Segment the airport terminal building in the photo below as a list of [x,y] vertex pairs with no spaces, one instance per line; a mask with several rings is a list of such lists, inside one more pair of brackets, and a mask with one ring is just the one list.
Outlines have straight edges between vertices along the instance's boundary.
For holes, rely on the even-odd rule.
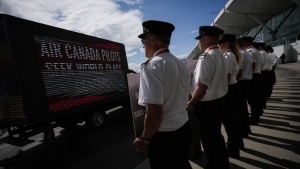
[[[215,26],[223,29],[225,33],[233,34],[238,37],[243,36],[250,36],[255,38],[254,42],[262,42],[272,46],[277,57],[280,57],[283,52],[286,56],[286,62],[295,62],[300,59],[300,0],[229,0],[223,9],[218,14],[210,26]],[[199,51],[195,48],[187,58],[194,58],[195,55],[199,55]]]

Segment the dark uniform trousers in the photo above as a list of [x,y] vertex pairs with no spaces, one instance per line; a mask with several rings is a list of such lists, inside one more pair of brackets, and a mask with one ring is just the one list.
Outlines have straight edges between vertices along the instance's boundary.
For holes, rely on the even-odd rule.
[[262,85],[261,74],[259,73],[253,73],[252,79],[250,82],[250,90],[249,95],[250,93],[249,100],[249,101],[251,109],[251,115],[250,122],[253,124],[257,124],[259,121],[259,116],[262,114],[263,110],[263,104],[262,106],[263,100],[263,94],[261,90],[263,88],[261,88],[263,84]]
[[272,68],[272,76],[271,74],[273,85],[276,83],[276,78],[275,69],[277,64],[275,64]]
[[189,162],[189,150],[190,144],[192,140],[192,133],[190,124],[187,122],[180,128],[174,131],[166,132],[156,132],[149,145],[148,151],[148,155],[151,169],[161,169],[165,168],[180,169],[192,169],[192,168]]
[[269,89],[270,85],[269,85],[270,83],[269,72],[266,70],[262,71],[261,72],[262,86],[262,90],[261,88],[263,96],[261,97],[263,97],[262,104],[263,107],[261,108],[265,109],[266,108],[266,104],[267,100],[269,97],[269,91],[270,91]]
[[276,76],[275,72],[276,64],[272,67],[272,70],[270,72],[270,92],[269,90],[270,94],[270,98],[271,97],[273,90],[273,86],[275,85],[276,81]]
[[272,70],[267,70],[267,82],[266,86],[267,84],[266,99],[267,99],[271,97],[273,87],[274,81],[273,73]]
[[227,146],[228,153],[232,155],[239,155],[239,151],[240,147],[244,147],[243,141],[241,136],[241,132],[239,124],[240,124],[238,117],[238,109],[237,105],[240,93],[240,91],[239,87],[236,82],[236,84],[232,84],[228,86],[228,91],[226,95],[227,104],[226,105],[222,120],[224,126],[227,134],[228,135]]
[[238,101],[238,112],[239,110],[238,117],[240,122],[241,134],[243,136],[247,136],[250,132],[251,134],[250,123],[248,108],[247,100],[249,100],[249,84],[250,80],[241,80],[237,82],[239,83],[238,84],[240,89],[240,93]]
[[227,152],[224,138],[221,132],[222,115],[224,111],[226,101],[225,95],[221,98],[210,101],[204,101],[199,103],[195,111],[195,115],[199,122],[200,135],[205,154],[208,160],[208,165],[210,169],[229,169],[229,160]]

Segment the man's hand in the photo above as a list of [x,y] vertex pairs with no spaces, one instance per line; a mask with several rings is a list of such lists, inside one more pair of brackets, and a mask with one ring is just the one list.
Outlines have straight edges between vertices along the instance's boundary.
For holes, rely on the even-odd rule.
[[189,111],[194,111],[195,110],[195,106],[193,106],[189,101],[186,106],[186,110]]
[[143,142],[141,137],[137,138],[136,138],[133,143],[135,146],[137,151],[146,151],[148,148],[149,146],[150,145]]

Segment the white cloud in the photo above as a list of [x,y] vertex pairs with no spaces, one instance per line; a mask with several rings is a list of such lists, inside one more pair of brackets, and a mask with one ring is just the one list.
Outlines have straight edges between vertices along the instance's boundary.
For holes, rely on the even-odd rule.
[[200,31],[198,30],[193,30],[195,31],[190,31],[190,33],[198,33]]
[[129,63],[128,65],[129,69],[134,70],[136,72],[140,72],[140,64],[133,63]]
[[137,52],[130,52],[132,53],[127,53],[126,55],[127,57],[131,57],[137,54]]
[[139,48],[141,53],[145,53],[145,49],[142,47]]
[[114,0],[117,2],[123,2],[129,5],[141,4],[143,1],[144,0]]
[[175,56],[179,59],[186,59],[188,55],[189,54],[185,54],[177,56]]
[[120,6],[117,2],[124,2],[130,5],[139,4],[143,2],[143,0],[84,0],[86,1],[78,0],[21,0],[0,0],[0,11],[12,15],[26,19],[62,28],[86,34],[125,44],[126,52],[133,54],[132,50],[140,48],[140,42],[137,37],[142,31],[142,14],[140,10],[136,9],[132,9],[128,11],[122,11]]

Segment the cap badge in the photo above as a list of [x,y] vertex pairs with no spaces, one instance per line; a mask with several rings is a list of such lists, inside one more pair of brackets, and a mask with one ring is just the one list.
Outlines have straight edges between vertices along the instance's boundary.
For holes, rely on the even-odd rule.
[[148,31],[150,30],[145,27],[143,27],[143,32],[145,33],[150,32]]
[[223,40],[221,39],[225,36],[221,35],[220,35],[219,40]]

